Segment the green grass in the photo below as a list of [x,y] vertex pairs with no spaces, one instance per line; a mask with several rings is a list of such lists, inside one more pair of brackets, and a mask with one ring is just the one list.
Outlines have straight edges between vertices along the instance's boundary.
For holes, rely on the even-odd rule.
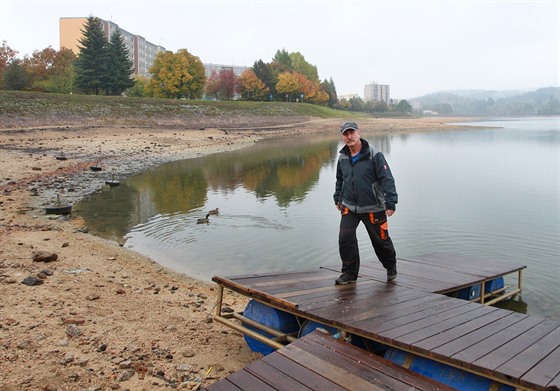
[[72,117],[99,118],[130,118],[139,120],[159,116],[173,117],[228,116],[252,115],[263,116],[301,116],[323,118],[358,118],[371,117],[366,114],[331,109],[326,107],[303,103],[263,102],[229,101],[183,100],[82,95],[77,94],[69,95],[13,91],[0,91],[0,118],[35,118]]

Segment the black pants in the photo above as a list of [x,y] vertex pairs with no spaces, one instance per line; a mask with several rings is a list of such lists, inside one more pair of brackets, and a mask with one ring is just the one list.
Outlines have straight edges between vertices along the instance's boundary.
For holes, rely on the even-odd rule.
[[389,236],[386,217],[383,212],[381,215],[370,213],[357,214],[350,211],[346,208],[343,208],[340,222],[339,241],[339,250],[342,263],[342,272],[346,274],[353,279],[357,279],[360,266],[360,258],[356,230],[360,222],[364,224],[376,254],[379,260],[383,265],[385,269],[393,269],[396,265],[396,253],[391,239]]

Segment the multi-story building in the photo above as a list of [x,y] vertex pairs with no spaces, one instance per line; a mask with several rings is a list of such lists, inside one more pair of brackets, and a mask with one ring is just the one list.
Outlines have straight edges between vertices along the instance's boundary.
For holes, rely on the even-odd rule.
[[364,90],[364,99],[366,102],[371,101],[383,101],[389,104],[390,98],[390,85],[383,85],[372,82],[370,84],[365,85]]
[[[166,51],[164,47],[149,42],[143,37],[119,28],[119,26],[111,21],[100,19],[105,38],[109,41],[112,34],[118,29],[128,50],[129,56],[134,65],[134,74],[144,76],[149,76],[148,71],[156,58],[157,52]],[[59,24],[60,48],[67,48],[71,50],[77,55],[79,52],[79,42],[83,37],[83,32],[88,18],[82,17],[60,17]]]
[[357,94],[347,94],[345,95],[339,95],[337,96],[339,100],[345,100],[350,101],[352,99],[356,99],[361,97]]
[[234,73],[235,75],[239,77],[245,70],[249,68],[250,67],[242,66],[226,65],[218,64],[206,63],[208,64],[204,64],[205,70],[205,74],[206,78],[210,77],[213,71],[219,72],[223,69],[231,69]]

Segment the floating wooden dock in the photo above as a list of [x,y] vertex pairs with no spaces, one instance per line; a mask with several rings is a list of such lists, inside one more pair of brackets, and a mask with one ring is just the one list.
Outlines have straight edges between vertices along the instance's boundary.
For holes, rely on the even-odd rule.
[[339,390],[368,391],[389,389],[399,391],[411,390],[426,391],[453,391],[454,389],[358,348],[316,331],[246,366],[247,367],[206,388],[209,391],[228,391],[251,390],[265,391],[272,390],[296,390],[300,391],[323,390]]
[[[241,320],[245,325],[258,326],[241,314],[221,314],[223,288],[230,289],[273,308],[295,315],[299,319],[317,322],[337,329],[343,334],[350,334],[406,352],[411,357],[427,358],[522,390],[556,390],[560,384],[560,322],[536,316],[526,315],[481,304],[486,298],[484,285],[501,276],[518,273],[518,286],[513,289],[515,295],[521,288],[521,272],[526,266],[502,262],[471,259],[448,254],[431,254],[407,260],[398,259],[399,277],[388,284],[384,268],[373,263],[362,264],[360,277],[356,283],[341,286],[333,285],[340,272],[336,266],[307,271],[240,276],[225,278],[216,276],[212,278],[219,286],[216,320],[279,349],[295,340],[296,336],[263,329],[276,337],[265,338],[236,321]],[[446,295],[477,284],[482,286],[479,302],[457,299]],[[504,298],[513,295],[501,289],[499,295]]]

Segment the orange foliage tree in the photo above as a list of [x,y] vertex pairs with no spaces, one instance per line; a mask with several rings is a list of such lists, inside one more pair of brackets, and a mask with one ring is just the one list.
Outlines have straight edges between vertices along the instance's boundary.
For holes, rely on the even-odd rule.
[[258,101],[267,100],[270,90],[264,83],[262,80],[260,80],[252,69],[248,69],[243,72],[239,78],[239,87],[238,89],[242,99],[250,101]]

